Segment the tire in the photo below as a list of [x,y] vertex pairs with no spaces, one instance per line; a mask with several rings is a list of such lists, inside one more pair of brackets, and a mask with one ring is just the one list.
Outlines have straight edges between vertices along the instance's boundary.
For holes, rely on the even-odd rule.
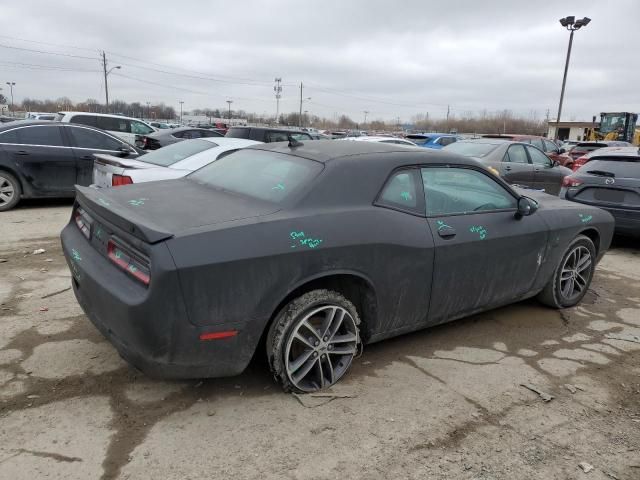
[[21,197],[22,192],[20,184],[16,177],[6,171],[0,170],[0,212],[9,210],[15,207]]
[[266,341],[266,348],[269,364],[274,377],[282,386],[285,392],[295,392],[308,393],[327,388],[339,381],[347,372],[360,346],[359,330],[360,320],[355,306],[341,294],[330,290],[320,289],[308,292],[289,302],[276,316],[269,330]]
[[563,255],[550,280],[538,296],[538,300],[545,305],[558,309],[571,307],[579,303],[587,292],[592,280],[595,269],[596,250],[592,240],[583,235],[578,235],[570,244]]

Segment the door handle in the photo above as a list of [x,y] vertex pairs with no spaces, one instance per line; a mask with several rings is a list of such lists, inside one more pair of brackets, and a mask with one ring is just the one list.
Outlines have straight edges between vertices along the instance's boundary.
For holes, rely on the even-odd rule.
[[444,239],[449,239],[455,237],[456,233],[455,229],[447,225],[443,226],[438,227],[438,235]]
[[82,156],[81,159],[86,160],[92,160],[94,159],[93,155],[84,155],[86,156]]
[[29,152],[22,150],[20,150],[15,153],[18,155],[29,155]]
[[508,165],[503,168],[507,171],[511,171],[512,169],[512,167]]

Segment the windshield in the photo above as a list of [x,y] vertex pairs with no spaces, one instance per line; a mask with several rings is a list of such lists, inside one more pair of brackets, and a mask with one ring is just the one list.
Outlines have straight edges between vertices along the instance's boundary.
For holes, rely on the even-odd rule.
[[613,131],[624,131],[625,123],[626,118],[624,114],[619,115],[613,114],[604,114],[601,119],[600,129],[600,133],[603,134],[609,133]]
[[310,182],[323,168],[321,163],[298,157],[262,150],[247,149],[238,151],[210,164],[191,174],[187,178],[207,186],[256,199],[268,201],[274,203],[282,203],[294,193],[299,191]]
[[406,135],[408,136],[404,137],[408,139],[417,145],[422,145],[428,142],[430,138],[429,136],[419,135]]
[[167,167],[185,159],[186,158],[219,145],[212,142],[204,140],[192,139],[194,140],[187,140],[170,145],[159,149],[140,157],[140,161],[157,165]]
[[489,143],[463,142],[455,142],[445,147],[444,150],[465,156],[472,157],[484,157],[498,147],[498,145]]

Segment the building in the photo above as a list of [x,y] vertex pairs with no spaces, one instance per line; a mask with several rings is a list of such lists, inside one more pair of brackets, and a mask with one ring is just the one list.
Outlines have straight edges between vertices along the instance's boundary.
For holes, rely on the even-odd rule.
[[558,139],[561,140],[584,141],[587,137],[589,128],[590,129],[599,127],[599,122],[587,122],[565,121],[557,122],[551,120],[548,124],[547,137],[554,139],[556,134],[556,129],[558,129]]

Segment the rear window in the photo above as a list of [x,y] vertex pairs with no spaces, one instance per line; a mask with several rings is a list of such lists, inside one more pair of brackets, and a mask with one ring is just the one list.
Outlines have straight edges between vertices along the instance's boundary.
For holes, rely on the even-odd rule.
[[610,174],[616,178],[640,178],[640,157],[610,157],[606,159],[591,160],[577,170],[581,173],[585,173],[596,172],[601,175]]
[[498,147],[498,145],[487,143],[463,142],[457,142],[447,146],[444,150],[465,156],[474,157],[484,157]]
[[408,135],[405,137],[417,145],[422,145],[426,143],[430,140],[431,137],[427,136],[419,135]]
[[187,178],[198,183],[217,189],[244,196],[277,204],[283,202],[292,195],[305,187],[323,168],[321,163],[298,157],[267,151],[247,149],[238,151],[214,162],[189,175]]
[[209,141],[195,139],[193,140],[187,140],[180,142],[155,150],[141,157],[141,161],[161,166],[168,167],[191,156],[219,145]]
[[230,128],[226,134],[226,137],[235,138],[249,139],[250,131],[250,129],[246,128]]

